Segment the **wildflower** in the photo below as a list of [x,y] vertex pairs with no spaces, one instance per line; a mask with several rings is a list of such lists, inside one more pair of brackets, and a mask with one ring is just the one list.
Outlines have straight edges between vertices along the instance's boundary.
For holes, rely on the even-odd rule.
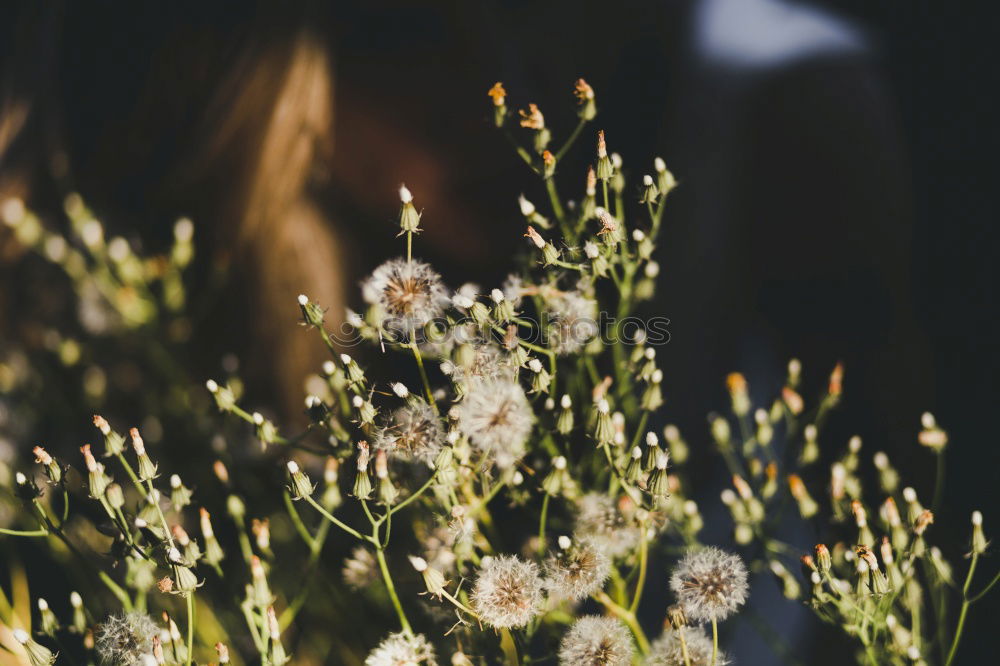
[[214,533],[209,512],[203,507],[200,508],[200,527],[205,543],[205,562],[212,566],[216,566],[224,557],[224,553]]
[[593,89],[583,78],[579,78],[575,83],[574,94],[576,96],[579,106],[578,115],[581,119],[589,121],[595,117],[597,112],[595,100],[595,94]]
[[447,302],[447,293],[438,274],[426,263],[415,260],[393,259],[379,266],[362,285],[363,296],[368,303],[379,306],[386,316],[385,326],[394,330],[407,331],[426,324],[443,313],[444,306]]
[[105,438],[105,445],[106,453],[110,455],[116,455],[122,453],[124,449],[124,438],[119,434],[113,431],[106,419],[100,415],[93,415],[93,425],[97,427]]
[[597,302],[587,297],[578,291],[563,292],[558,296],[548,301],[548,313],[552,319],[547,329],[550,344],[557,354],[564,355],[577,353],[598,333],[597,314]]
[[934,417],[930,412],[925,412],[921,418],[922,429],[918,436],[918,440],[921,445],[929,448],[936,453],[943,451],[948,442],[948,434],[938,426]]
[[41,465],[45,468],[45,472],[51,483],[58,484],[62,478],[62,469],[53,457],[41,446],[34,446],[33,453],[35,457],[35,462]]
[[305,325],[318,328],[322,327],[324,323],[325,311],[318,303],[312,302],[304,293],[297,296],[297,301],[300,307]]
[[659,192],[652,176],[648,175],[644,175],[642,189],[639,202],[642,204],[654,204],[659,196]]
[[740,557],[713,547],[691,551],[679,562],[672,575],[670,585],[687,617],[697,622],[723,620],[745,603],[748,591],[747,570]]
[[22,629],[14,629],[12,633],[14,638],[23,648],[27,654],[29,662],[32,666],[50,666],[55,663],[57,655],[52,653],[49,649],[33,640],[29,634]]
[[433,646],[422,634],[411,634],[401,632],[390,634],[365,658],[365,666],[404,666],[437,665],[435,653]]
[[291,482],[289,489],[293,499],[298,500],[312,495],[315,489],[315,485],[311,483],[308,477],[300,468],[297,462],[293,460],[289,460],[286,464]]
[[103,662],[115,666],[140,666],[145,656],[152,654],[152,638],[160,632],[153,619],[145,613],[135,612],[111,615],[99,628],[96,638],[96,649]]
[[586,538],[609,557],[619,557],[631,551],[639,542],[640,530],[627,520],[613,498],[600,493],[588,493],[581,498],[578,504],[578,511],[575,522],[575,532],[578,538]]
[[372,482],[369,474],[370,450],[368,443],[365,441],[359,441],[357,445],[358,451],[358,455],[356,463],[356,473],[352,496],[362,500],[369,499],[372,491]]
[[37,607],[39,611],[39,616],[41,627],[41,632],[53,638],[60,627],[59,622],[55,615],[49,606],[48,602],[43,598],[39,597],[37,601]]
[[531,431],[534,420],[534,414],[523,390],[517,383],[501,380],[474,382],[463,400],[456,408],[459,429],[483,455],[493,457],[500,468],[509,468],[524,455],[526,440]]
[[280,640],[281,629],[273,606],[268,606],[266,611],[267,619],[268,632],[270,640],[270,646],[269,663],[273,666],[281,666],[289,661],[282,644]]
[[[662,635],[652,643],[645,665],[650,666],[713,666],[712,658],[713,646],[712,641],[704,629],[697,627],[683,626],[679,628],[667,628]],[[719,652],[714,662],[715,666],[725,666],[732,663],[725,653]]]
[[484,558],[471,595],[472,606],[482,621],[488,625],[497,628],[512,628],[523,627],[539,613],[543,598],[543,582],[538,573],[538,567],[534,563],[522,561],[516,556],[499,555],[495,557]]
[[86,466],[88,470],[88,480],[91,497],[95,499],[100,499],[104,494],[108,486],[111,482],[111,478],[104,473],[104,467],[102,463],[97,462],[91,451],[91,446],[87,444],[80,449],[84,457]]
[[574,414],[572,408],[572,399],[568,394],[564,394],[560,400],[560,411],[557,418],[556,429],[560,434],[567,435],[571,432],[574,426]]
[[876,596],[882,596],[886,594],[890,591],[889,583],[884,573],[880,570],[877,559],[871,549],[866,546],[862,545],[857,547],[855,552],[860,559],[865,562],[870,575],[871,589]]
[[622,240],[622,235],[621,226],[618,220],[602,207],[598,207],[595,211],[597,218],[601,225],[601,229],[597,233],[598,236],[602,236],[605,244],[611,246]]
[[601,590],[610,574],[611,562],[607,555],[588,539],[584,538],[573,541],[560,539],[561,550],[548,558],[544,564],[545,584],[551,598],[573,601],[582,600]]
[[519,115],[521,116],[520,125],[525,128],[540,131],[545,129],[545,122],[544,117],[537,105],[533,103],[530,103],[527,110],[520,110]]
[[73,618],[71,626],[71,631],[82,634],[87,630],[87,624],[86,613],[84,609],[82,597],[77,591],[72,591],[69,597],[71,607],[73,611]]
[[665,196],[677,186],[677,182],[672,173],[667,168],[663,159],[657,156],[654,161],[654,170],[657,176],[657,186],[660,193]]
[[170,500],[171,506],[175,511],[179,511],[191,503],[192,491],[185,487],[179,475],[173,474],[170,478],[171,493]]
[[606,399],[602,398],[597,401],[595,406],[597,414],[594,434],[594,438],[598,446],[603,446],[613,443],[614,439],[614,428],[610,414],[610,405]]
[[583,616],[576,621],[562,639],[559,652],[560,663],[564,666],[627,666],[632,663],[633,653],[633,645],[630,632],[620,620],[614,618],[594,616]]

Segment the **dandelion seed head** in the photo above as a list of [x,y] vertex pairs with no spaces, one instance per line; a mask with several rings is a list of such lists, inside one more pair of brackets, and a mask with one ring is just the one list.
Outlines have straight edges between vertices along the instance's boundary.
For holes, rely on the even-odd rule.
[[376,447],[397,457],[406,458],[416,458],[428,462],[433,460],[439,452],[445,439],[444,429],[437,415],[429,404],[421,401],[414,401],[400,408],[393,413],[391,424],[380,432],[376,440]]
[[473,382],[462,402],[457,407],[458,427],[481,453],[494,459],[499,468],[507,469],[524,455],[526,440],[533,426],[534,415],[523,389],[517,383],[501,380]]
[[384,639],[367,657],[365,661],[365,666],[406,666],[437,665],[437,662],[433,645],[421,634],[410,635],[400,632],[391,634]]
[[610,558],[620,557],[633,549],[638,543],[641,531],[627,520],[612,497],[599,493],[588,493],[579,500],[577,517],[575,523],[575,532],[578,539],[587,539]]
[[597,302],[577,291],[563,293],[547,302],[551,322],[547,330],[551,345],[557,353],[563,355],[576,353],[598,333],[597,318]]
[[[711,666],[712,642],[705,630],[699,627],[684,626],[679,629],[667,628],[661,636],[652,643],[646,666],[686,666],[679,632],[683,632],[684,640],[691,666]],[[725,653],[719,652],[716,662],[717,666],[725,666],[732,663]]]
[[152,655],[152,638],[160,632],[153,619],[145,613],[129,612],[109,616],[99,628],[96,637],[96,649],[103,663],[113,666],[140,666],[145,656]]
[[562,639],[559,654],[560,663],[564,666],[628,666],[632,663],[633,653],[632,639],[629,631],[619,619],[594,616],[584,616],[576,621]]
[[551,597],[573,601],[577,601],[588,597],[601,589],[610,574],[611,560],[590,539],[583,539],[573,542],[565,537],[560,537],[559,544],[561,551],[553,554],[546,560],[544,567],[546,587]]
[[363,590],[376,579],[376,562],[369,549],[359,545],[352,552],[350,557],[345,560],[342,571],[342,576],[346,584],[354,590]]
[[708,547],[688,552],[674,570],[670,585],[687,617],[696,622],[703,622],[723,620],[745,603],[748,591],[747,570],[740,556],[713,547]]
[[522,561],[516,556],[501,555],[496,557],[484,558],[472,592],[471,600],[474,609],[484,623],[496,628],[514,628],[524,626],[538,614],[543,601],[543,582],[534,563]]
[[441,315],[448,298],[440,277],[428,264],[415,260],[393,259],[379,266],[362,284],[362,292],[367,303],[379,306],[386,315],[385,327],[406,331],[411,328],[423,326],[433,319]]

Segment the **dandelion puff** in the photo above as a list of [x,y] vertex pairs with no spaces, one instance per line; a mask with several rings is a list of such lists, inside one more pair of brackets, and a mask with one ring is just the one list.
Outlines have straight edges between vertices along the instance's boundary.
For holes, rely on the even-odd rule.
[[154,620],[147,614],[136,612],[111,615],[99,628],[96,637],[96,648],[102,662],[111,666],[138,666],[144,663],[145,657],[152,656],[152,638],[160,632]]
[[393,259],[379,266],[361,285],[364,299],[371,304],[379,306],[386,316],[384,327],[404,331],[421,327],[442,314],[449,298],[440,277],[428,264],[415,260]]
[[697,622],[722,621],[745,603],[748,591],[747,570],[740,557],[714,547],[705,548],[688,552],[677,565],[671,577],[670,585],[688,619]]
[[418,666],[422,665],[437,666],[437,662],[434,649],[430,642],[421,634],[409,635],[402,632],[390,634],[366,657],[365,666]]
[[348,586],[355,590],[363,590],[376,580],[376,562],[369,549],[359,545],[354,548],[350,557],[345,560],[342,571],[343,579]]
[[441,449],[444,438],[444,431],[439,419],[431,406],[421,401],[414,401],[394,411],[392,418],[392,425],[384,431],[378,439],[378,447],[386,449],[388,453],[405,458],[415,458],[432,462]]
[[456,408],[459,430],[469,438],[474,446],[486,456],[492,456],[499,467],[505,469],[514,465],[525,454],[525,443],[534,423],[534,415],[523,389],[517,383],[499,380],[472,383],[462,402]]
[[516,628],[524,626],[538,614],[543,601],[543,582],[539,575],[537,565],[531,562],[525,562],[514,556],[502,555],[483,559],[471,597],[473,608],[484,623],[496,628]]
[[514,374],[514,369],[510,367],[499,347],[494,344],[479,344],[473,346],[471,355],[463,363],[456,365],[453,374],[453,382],[469,384],[478,381],[491,381],[505,379],[513,382]]
[[575,532],[578,538],[586,538],[609,557],[613,558],[625,555],[636,547],[641,536],[639,528],[628,521],[616,505],[614,498],[598,493],[588,493],[579,500],[575,526]]
[[[690,666],[711,666],[712,651],[713,647],[711,639],[703,628],[697,627],[685,626],[677,630],[668,627],[660,637],[653,642],[644,666],[687,666],[684,657],[684,652],[678,631],[683,632],[684,642],[686,646]],[[725,666],[731,662],[727,655],[720,651],[717,657],[716,666]]]
[[632,663],[633,653],[633,646],[630,632],[619,619],[595,616],[584,616],[576,621],[562,639],[559,654],[560,663],[564,666],[628,666]]
[[551,346],[560,355],[572,354],[577,352],[598,333],[597,316],[597,302],[576,291],[563,293],[548,302],[551,321],[547,329]]
[[570,546],[551,556],[547,559],[544,566],[546,587],[551,597],[573,601],[577,601],[588,597],[601,589],[610,574],[611,560],[589,538],[573,542]]

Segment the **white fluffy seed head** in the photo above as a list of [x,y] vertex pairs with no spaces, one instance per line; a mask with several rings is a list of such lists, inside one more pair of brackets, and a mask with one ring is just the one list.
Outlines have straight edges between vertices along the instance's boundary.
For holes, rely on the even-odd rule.
[[572,399],[568,394],[564,394],[560,400],[560,404],[563,409],[570,409],[572,405]]
[[48,610],[49,606],[47,602],[44,598],[38,598],[37,603],[38,610],[43,612]]
[[660,369],[656,369],[651,376],[651,381],[653,384],[657,384],[661,383],[663,378],[663,374]]
[[747,570],[740,556],[712,547],[707,547],[699,550],[689,551],[676,567],[671,578],[670,586],[687,617],[695,622],[722,621],[746,602],[748,592]]
[[549,556],[544,563],[545,585],[552,599],[575,601],[585,599],[601,589],[610,575],[611,561],[595,542],[586,538],[573,541],[566,536],[560,539],[560,551]]
[[909,503],[914,503],[917,499],[917,495],[915,490],[911,487],[905,487],[902,492],[905,501]]
[[630,632],[620,620],[610,617],[584,616],[575,621],[560,643],[559,658],[560,666],[630,666],[633,658],[633,644]]
[[653,185],[653,177],[647,174],[643,176],[643,184],[645,187],[649,187]]
[[407,387],[402,383],[398,382],[394,382],[389,385],[394,394],[400,398],[407,398],[410,393]]
[[600,255],[600,251],[597,245],[591,241],[587,241],[584,245],[584,252],[588,259],[595,259]]
[[308,304],[309,300],[307,296],[303,294],[299,294],[297,298],[298,303],[302,306],[304,306]]
[[290,460],[286,463],[289,473],[293,474],[297,474],[300,470],[300,469],[296,461]]
[[532,358],[528,363],[529,369],[536,374],[541,372],[543,368],[542,364],[540,360],[536,358]]
[[15,481],[17,485],[25,485],[27,482],[27,478],[25,474],[21,472],[17,472],[15,475]]
[[924,429],[934,429],[936,426],[936,420],[934,416],[929,412],[924,412],[921,416],[921,423]]
[[[649,654],[644,666],[709,666],[712,662],[712,654],[713,648],[712,641],[705,629],[694,626],[683,626],[679,630],[668,627],[660,637],[652,643]],[[726,666],[732,663],[725,653],[720,651],[716,657],[716,666]],[[680,638],[680,632],[683,632],[684,643],[683,648]]]
[[401,184],[399,191],[399,196],[402,203],[405,204],[411,203],[413,199],[412,194],[405,184]]
[[522,561],[517,556],[499,555],[483,559],[471,596],[472,607],[486,625],[499,629],[524,627],[539,613],[543,600],[543,582],[534,563]]
[[214,394],[219,390],[219,386],[215,380],[210,379],[206,381],[206,387],[209,392]]
[[972,513],[971,521],[974,526],[981,526],[983,522],[983,516],[981,511],[977,510]]
[[409,560],[411,564],[416,571],[421,573],[427,570],[428,564],[424,558],[417,556],[409,556]]
[[30,639],[30,635],[23,629],[18,628],[13,630],[12,634],[15,639],[19,644],[24,645],[28,643]]
[[176,474],[172,474],[170,478],[170,482],[171,488],[176,489],[180,488],[182,484],[181,478]]
[[661,173],[666,171],[666,165],[664,160],[660,157],[656,157],[654,160],[654,168],[657,173]]
[[69,598],[72,608],[78,608],[82,607],[83,603],[81,595],[77,591],[72,591]]
[[490,291],[490,296],[494,303],[499,304],[505,300],[505,296],[502,290],[495,288]]
[[522,388],[516,383],[504,380],[474,381],[461,403],[455,407],[459,430],[468,437],[475,448],[488,459],[492,458],[501,469],[511,468],[524,454],[526,441],[534,422],[534,413]]
[[597,406],[597,411],[601,414],[608,414],[610,410],[610,405],[606,399],[603,398],[598,401]]
[[647,432],[645,439],[647,446],[658,446],[659,442],[657,435],[653,431]]
[[436,666],[437,662],[433,645],[421,634],[408,634],[400,632],[388,635],[367,657],[364,662],[365,666]]
[[635,446],[632,450],[631,454],[632,458],[637,460],[642,457],[642,451],[639,446]]
[[561,550],[566,550],[572,545],[572,541],[570,537],[565,535],[560,535],[557,540],[557,544]]

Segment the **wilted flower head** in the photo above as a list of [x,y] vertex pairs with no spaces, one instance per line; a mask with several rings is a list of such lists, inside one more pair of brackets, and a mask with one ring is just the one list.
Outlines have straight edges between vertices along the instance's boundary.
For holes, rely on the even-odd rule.
[[386,428],[379,442],[379,447],[386,449],[389,454],[407,458],[416,458],[426,461],[432,461],[440,451],[444,438],[443,428],[437,415],[431,406],[421,401],[413,401],[393,412],[391,425]]
[[575,530],[577,537],[588,538],[590,542],[610,557],[619,557],[631,551],[638,543],[640,536],[639,528],[628,522],[616,504],[615,499],[600,493],[588,493],[581,498],[578,505],[578,512],[575,523]]
[[705,548],[688,552],[674,570],[670,585],[688,619],[697,622],[723,620],[746,601],[748,590],[747,571],[742,559],[738,556],[714,547]]
[[138,666],[143,663],[144,656],[152,656],[152,638],[159,633],[159,629],[152,618],[144,613],[135,612],[112,615],[99,627],[96,638],[96,649],[103,663],[115,666]]
[[434,648],[422,634],[409,635],[401,632],[391,634],[384,639],[368,656],[365,661],[365,666],[406,666],[437,665]]
[[472,606],[484,623],[496,628],[514,628],[524,626],[537,615],[543,600],[543,582],[539,575],[537,565],[531,562],[525,562],[514,556],[500,556],[484,558],[471,596]]
[[345,583],[353,589],[362,590],[372,583],[377,577],[376,562],[369,549],[360,545],[355,547],[350,556],[344,562],[342,573]]
[[509,468],[525,454],[525,441],[530,433],[534,420],[534,415],[523,389],[517,383],[500,380],[475,382],[469,389],[464,399],[457,407],[458,427],[484,455],[493,457],[500,468]]
[[598,332],[597,315],[597,302],[576,291],[562,293],[548,302],[551,322],[547,330],[551,345],[557,353],[564,355],[579,352]]
[[361,286],[366,301],[381,308],[386,316],[385,326],[397,330],[406,330],[422,326],[441,314],[449,298],[440,277],[428,264],[415,260],[393,259],[379,266]]
[[[688,666],[712,666],[712,642],[705,630],[699,627],[684,626],[679,629],[667,628],[661,636],[652,643],[649,656],[645,662],[646,666]],[[725,666],[731,662],[725,653],[719,652],[715,664],[719,666]],[[685,662],[684,655],[679,632],[683,632],[684,641],[686,648],[689,662]]]
[[584,616],[576,621],[562,639],[559,654],[560,663],[564,666],[627,666],[632,663],[633,649],[631,634],[621,621],[615,618],[592,616]]
[[609,558],[588,539],[582,539],[572,543],[566,548],[550,556],[544,565],[546,586],[551,597],[576,601],[590,596],[602,588],[610,573],[611,563]]

